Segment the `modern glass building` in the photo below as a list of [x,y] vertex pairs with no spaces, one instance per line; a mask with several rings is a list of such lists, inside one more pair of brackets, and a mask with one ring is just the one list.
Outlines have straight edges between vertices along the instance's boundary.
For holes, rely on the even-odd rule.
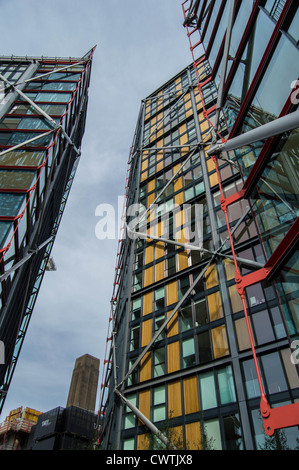
[[50,261],[50,254],[80,157],[80,148],[85,125],[92,58],[94,49],[81,58],[0,57],[0,282],[0,332],[1,348],[0,375],[0,412],[3,406],[45,270],[54,268]]
[[107,350],[102,381],[101,415],[104,419],[99,442],[107,449],[145,449],[158,448],[246,450],[274,448],[298,448],[299,404],[298,351],[298,282],[299,134],[298,97],[299,59],[298,42],[299,22],[298,1],[235,0],[186,0],[183,4],[183,19],[193,59],[190,65],[142,101],[129,161],[122,234],[120,238],[107,339]]

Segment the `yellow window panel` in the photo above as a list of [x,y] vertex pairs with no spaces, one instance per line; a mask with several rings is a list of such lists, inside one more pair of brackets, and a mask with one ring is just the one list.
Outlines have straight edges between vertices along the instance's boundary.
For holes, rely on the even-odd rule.
[[175,192],[181,190],[183,186],[182,179],[182,177],[179,177],[175,179],[174,184],[174,190]]
[[200,422],[196,422],[194,423],[190,423],[185,425],[186,443],[186,449],[191,450],[201,450],[202,446],[201,441],[201,426]]
[[[164,157],[163,150],[161,150],[157,152],[156,157],[156,161],[159,162],[162,160],[163,160]],[[159,140],[159,144],[160,146],[160,142]]]
[[177,91],[181,90],[181,79],[179,78],[175,80],[175,86]]
[[210,321],[214,321],[215,320],[223,317],[223,311],[221,299],[221,296],[219,291],[218,291],[214,293],[208,296],[207,295],[209,311]]
[[216,265],[214,264],[209,267],[206,272],[206,288],[208,289],[219,285],[217,270]]
[[148,345],[152,338],[152,319],[151,319],[144,321],[142,324],[142,347],[146,346]]
[[188,136],[186,132],[184,135],[180,136],[180,145],[185,145],[188,141]]
[[178,301],[177,292],[177,285],[176,281],[166,285],[167,301],[167,306],[169,306],[177,302]]
[[160,113],[157,117],[157,137],[160,138],[163,136],[163,113]]
[[176,241],[180,243],[187,243],[186,234],[184,229],[183,229],[176,231]]
[[180,193],[179,191],[179,193],[175,195],[174,200],[175,204],[181,206],[184,202],[184,195],[182,190]]
[[187,129],[186,124],[182,124],[179,128],[179,135],[181,135],[187,131]]
[[185,414],[189,414],[191,413],[198,412],[199,410],[198,390],[197,385],[197,380],[196,376],[192,377],[191,377],[184,379],[183,383],[184,393],[184,398]]
[[205,132],[207,133],[202,133],[202,139],[204,143],[210,140],[210,136],[211,136],[210,132]]
[[148,268],[147,268],[144,273],[144,285],[145,287],[151,285],[153,282],[153,268],[152,266]]
[[182,449],[186,448],[184,446],[183,430],[183,426],[175,426],[177,427],[170,428],[169,431],[169,439],[174,445],[177,449]]
[[213,173],[213,174],[209,176],[209,179],[211,188],[217,185],[218,185],[218,178],[216,173]]
[[168,373],[171,373],[180,370],[180,361],[179,346],[179,342],[175,342],[167,345],[168,368]]
[[224,262],[224,264],[226,275],[227,280],[230,280],[235,278],[235,265],[233,261],[228,259],[225,259]]
[[206,120],[205,120],[200,123],[200,127],[201,133],[203,133],[208,130],[210,126],[209,127],[209,122]]
[[156,168],[156,172],[158,172],[162,170],[163,168],[163,161],[159,161],[161,162],[157,163]]
[[210,157],[207,157],[206,163],[207,165],[207,169],[209,173],[213,171],[215,171],[215,165],[213,161]]
[[164,245],[161,243],[157,243],[155,246],[155,260],[157,260],[162,257],[164,256]]
[[147,207],[149,207],[154,201],[155,197],[155,193],[151,193],[153,194],[149,194],[147,198]]
[[163,146],[163,139],[162,139],[158,141],[157,140],[156,147],[158,148],[162,148]]
[[150,241],[150,237],[153,236],[157,236],[157,221],[155,221],[155,212],[156,211],[153,210],[149,211],[148,220],[148,221],[150,224],[146,231],[146,232],[149,236],[149,237],[148,241]]
[[201,113],[198,113],[198,118],[199,122],[203,121],[204,119],[203,112],[199,112]]
[[142,172],[148,168],[148,160],[146,160],[142,162],[141,172]]
[[157,236],[159,237],[163,237],[164,235],[164,221],[160,221],[159,223],[158,221],[157,228]]
[[248,329],[245,317],[238,319],[234,322],[237,337],[238,347],[239,351],[241,351],[252,348],[251,347],[251,345],[249,336]]
[[212,339],[214,351],[214,357],[217,358],[225,356],[229,354],[229,350],[226,331],[225,325],[223,325],[216,328],[212,329]]
[[203,104],[200,98],[199,102],[198,102],[196,107],[198,111],[202,112],[203,108]]
[[183,415],[182,414],[182,406],[181,389],[181,385],[180,381],[175,381],[177,382],[170,383],[168,386],[168,418],[172,418]]
[[[178,322],[178,314],[176,313],[172,319],[169,322],[167,326],[167,336],[170,337],[178,334],[179,333]],[[169,317],[170,316],[172,312],[168,312],[167,316]]]
[[146,180],[147,178],[148,173],[149,172],[145,171],[141,174],[141,180],[140,181],[142,182]]
[[148,246],[147,246],[145,250],[145,265],[149,264],[149,263],[153,262],[153,260],[154,246],[152,245]]
[[178,254],[178,270],[180,271],[188,267],[188,256],[187,252],[182,252]]
[[150,419],[150,390],[144,390],[139,393],[139,405],[138,407],[142,414],[149,419]]
[[158,96],[157,103],[158,103],[157,110],[160,111],[163,107],[163,99],[162,92],[161,92],[156,96]]
[[176,164],[173,168],[173,174],[174,174],[178,171],[181,166],[180,164]]
[[153,190],[154,192],[155,186],[155,180],[153,179],[149,181],[148,182],[148,193],[152,192]]
[[164,277],[164,261],[161,262],[156,264],[155,267],[155,282],[156,282],[163,279]]
[[143,316],[148,315],[146,314],[152,313],[152,305],[153,293],[151,292],[147,293],[143,296]]
[[232,312],[234,313],[245,310],[243,308],[243,304],[240,296],[238,292],[235,284],[230,287],[229,288],[229,294],[231,302],[232,308]]
[[157,121],[156,116],[154,117],[150,120],[151,132],[155,129]]
[[137,440],[137,450],[149,450],[150,445],[150,441],[149,434],[141,434],[143,435],[138,435]]
[[141,382],[152,379],[151,378],[151,354],[152,353],[148,352],[141,361],[140,370],[140,382]]
[[176,210],[175,217],[175,223],[176,228],[180,227],[185,223],[184,216],[184,210],[182,209],[177,211]]

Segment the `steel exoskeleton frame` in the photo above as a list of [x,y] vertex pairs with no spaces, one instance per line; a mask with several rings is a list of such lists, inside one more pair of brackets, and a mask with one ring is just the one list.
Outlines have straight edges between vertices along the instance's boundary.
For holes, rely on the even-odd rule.
[[[187,250],[195,250],[212,255],[203,265],[201,271],[185,294],[175,306],[171,313],[156,332],[149,343],[145,346],[140,354],[126,373],[125,373],[120,382],[118,380],[118,373],[116,365],[116,351],[115,338],[117,332],[114,304],[112,301],[112,312],[110,316],[110,320],[112,327],[112,332],[107,339],[112,342],[108,358],[104,361],[108,365],[107,370],[107,374],[102,384],[102,390],[106,388],[111,373],[113,372],[114,378],[114,388],[113,393],[143,422],[150,432],[154,433],[165,445],[171,448],[173,444],[164,436],[148,418],[144,416],[136,406],[124,396],[127,390],[123,389],[126,381],[136,369],[144,357],[152,348],[163,330],[165,330],[175,315],[180,313],[180,308],[198,283],[203,277],[212,263],[218,256],[233,260],[235,258],[228,253],[223,253],[222,251],[229,236],[214,253],[201,247],[178,242],[167,238],[159,237],[146,233],[140,232],[140,225],[144,217],[149,215],[155,203],[166,190],[171,183],[175,181],[186,165],[200,148],[204,148],[203,142],[191,145],[189,153],[173,176],[164,186],[149,206],[134,222],[134,227],[130,226],[126,223],[126,214],[124,214],[123,221],[129,239],[138,238],[143,239],[147,239],[164,244],[172,244],[183,247]],[[262,268],[263,264],[237,257],[238,262],[257,268]],[[233,227],[232,234],[237,229],[247,215],[248,210]],[[100,413],[105,416],[104,391],[101,398]],[[107,428],[103,428],[99,441],[103,440]],[[110,426],[112,419],[110,415]],[[187,143],[184,147],[188,147]]]
[[[247,193],[245,182],[244,189],[228,198],[224,197],[218,165],[218,159],[222,159],[221,152],[230,151],[255,142],[268,139],[299,127],[299,111],[295,111],[253,130],[237,136],[230,137],[226,140],[222,138],[220,143],[216,144],[216,137],[219,133],[219,119],[216,119],[216,124],[212,132],[214,137],[212,145],[207,151],[214,161],[221,195],[221,207],[224,212],[232,250],[236,272],[235,277],[238,291],[242,302],[256,371],[261,395],[260,409],[263,420],[265,433],[270,436],[274,434],[275,430],[299,425],[299,403],[271,408],[267,400],[263,385],[260,369],[255,349],[252,331],[248,315],[245,299],[245,289],[254,284],[271,279],[288,254],[298,241],[299,229],[299,219],[297,219],[271,257],[261,269],[245,276],[241,276],[240,270],[237,262],[232,235],[230,228],[227,211],[231,204],[245,197]],[[224,81],[227,67],[229,44],[233,22],[234,0],[232,0],[229,21],[226,33],[226,39],[220,91],[217,102],[217,116],[219,114],[223,98]],[[198,3],[193,9],[192,2],[188,9],[183,6],[190,0],[185,0],[182,5],[186,28],[194,61],[194,68],[197,66],[194,56],[194,48],[201,44],[201,40],[193,47],[190,38],[197,28],[197,24],[190,33],[188,27],[197,16]],[[290,0],[284,7],[276,29],[278,29],[290,5]],[[188,11],[192,9],[192,15],[188,18]]]
[[[237,262],[246,264],[247,260],[240,259],[236,256],[231,237],[241,218],[232,231],[229,227],[228,238],[231,242],[232,256],[221,253],[222,246],[217,252],[211,253],[212,257],[210,261],[217,255],[224,256],[234,260],[236,268],[236,278],[238,289],[243,303],[254,356],[255,352],[252,339],[252,335],[248,321],[246,306],[244,302],[244,289],[248,286],[269,278],[284,257],[288,250],[297,239],[298,235],[297,222],[287,235],[284,241],[287,242],[282,251],[280,246],[264,267],[259,263],[255,263],[255,267],[260,269],[250,275],[241,277]],[[230,161],[219,152],[232,149],[244,144],[267,138],[298,127],[298,112],[250,132],[234,139],[222,140],[220,144],[215,144],[215,135],[220,137],[217,118],[217,126],[211,126],[211,133],[214,138],[213,146],[206,153],[212,156],[216,167],[220,190],[222,191],[218,168],[217,158]],[[159,434],[155,426],[128,400],[120,390],[127,378],[131,375],[146,353],[150,350],[159,334],[166,328],[168,323],[179,310],[182,303],[182,298],[172,312],[171,317],[166,320],[124,376],[120,383],[118,383],[115,357],[116,353],[114,338],[117,333],[114,323],[111,339],[112,343],[107,364],[114,363],[114,380],[115,384],[114,393],[144,422],[150,431],[155,433],[168,446],[168,441]],[[255,356],[255,363],[261,389],[261,408],[266,433],[271,436],[277,428],[298,425],[298,404],[289,405],[274,409],[270,409],[263,390],[259,372],[258,364]],[[191,248],[185,244],[181,244],[145,233],[140,233],[129,228],[128,233],[137,237],[159,241],[163,243],[174,243],[187,249]],[[240,193],[225,200],[222,192],[222,207],[227,217],[227,207],[245,195],[241,190]],[[219,117],[223,98],[221,93],[218,98],[217,112]],[[104,415],[105,406],[103,402],[103,393],[100,410]],[[192,286],[196,284],[204,273],[204,268]],[[109,373],[101,387],[107,387]],[[197,6],[200,2],[195,2],[193,17]],[[189,24],[185,15],[185,25]],[[232,19],[233,8],[232,6],[230,18]],[[226,46],[226,52],[229,44],[227,41]],[[148,214],[150,208],[143,215]],[[159,193],[162,194],[165,188]],[[230,29],[232,24],[230,19]],[[208,118],[208,113],[204,114]],[[124,224],[125,228],[129,226]],[[201,249],[192,247],[194,249]]]
[[[60,162],[54,175],[55,158],[53,158],[45,188],[45,196],[41,205],[37,222],[30,236],[30,240],[21,256],[9,270],[3,271],[0,279],[3,284],[12,272],[16,273],[13,285],[9,295],[13,296],[15,303],[19,297],[18,293],[22,292],[22,302],[15,310],[19,312],[15,332],[11,335],[5,370],[1,377],[0,404],[0,410],[2,409],[13,375],[25,336],[46,267],[55,239],[74,176],[80,154],[79,146],[84,130],[91,63],[95,47],[82,60],[73,62],[61,68],[59,59],[55,59],[55,65],[51,72],[34,77],[23,76],[22,83],[8,84],[15,94],[20,95],[24,101],[34,108],[37,113],[49,121],[54,128],[48,132],[39,134],[35,138],[26,140],[20,144],[13,146],[1,152],[0,156],[23,147],[44,136],[53,133],[54,135],[52,143],[47,151],[47,155],[56,144],[60,133],[65,140],[64,150],[60,157]],[[62,117],[59,125],[37,105],[24,94],[21,89],[32,80],[39,79],[57,72],[64,71],[79,64],[84,66],[76,88],[72,94],[72,98],[67,104],[67,110]],[[67,131],[69,125],[64,129],[62,124],[76,96],[77,108],[76,122],[73,120],[70,137]],[[10,303],[6,302],[2,312],[0,325],[2,333],[7,331],[10,308]],[[4,267],[3,259],[10,244],[1,250],[2,266]],[[39,178],[28,192],[27,205]],[[14,233],[16,233],[21,217],[18,218]],[[36,71],[39,64],[37,59],[34,65]],[[26,206],[21,215],[22,218],[25,214]],[[7,83],[6,78],[1,76],[2,80]],[[46,58],[42,63],[49,62]]]

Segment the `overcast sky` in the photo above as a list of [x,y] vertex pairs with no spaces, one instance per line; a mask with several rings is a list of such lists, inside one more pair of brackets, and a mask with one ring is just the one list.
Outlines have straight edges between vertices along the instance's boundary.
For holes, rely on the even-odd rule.
[[33,408],[45,412],[59,406],[65,407],[73,369],[77,357],[87,353],[97,357],[101,360],[99,387],[101,382],[117,248],[117,240],[97,240],[95,228],[99,219],[94,213],[99,204],[112,204],[117,212],[117,198],[123,196],[129,151],[131,146],[142,99],[154,91],[192,61],[186,33],[182,25],[183,19],[181,0],[51,0],[0,0],[1,55],[80,57],[97,44],[93,64],[86,129],[83,139],[81,159],[52,253],[57,268],[56,272],[46,272],[8,395],[0,419],[3,420],[9,411],[20,406]]

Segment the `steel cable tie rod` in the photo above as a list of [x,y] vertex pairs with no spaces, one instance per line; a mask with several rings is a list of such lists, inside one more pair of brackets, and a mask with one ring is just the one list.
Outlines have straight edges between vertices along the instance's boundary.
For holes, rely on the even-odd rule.
[[[165,327],[168,323],[178,311],[185,300],[205,273],[211,264],[222,249],[227,241],[228,236],[222,243],[218,250],[213,254],[211,258],[207,263],[207,264],[202,270],[191,286],[187,291],[183,297],[178,303],[168,318],[167,318],[153,337],[149,344],[148,344],[127,373],[123,379],[117,387],[120,388],[125,381],[131,374],[136,367],[151,347],[152,345],[159,336]],[[232,231],[232,234],[240,224],[247,214],[249,210],[249,208],[244,215],[241,217],[236,225]],[[248,264],[260,265],[257,267],[262,267],[261,263],[250,262],[250,260],[242,260]]]
[[192,151],[188,158],[182,163],[180,167],[177,171],[168,182],[162,189],[158,194],[154,200],[150,205],[139,217],[134,227],[135,228],[141,221],[144,216],[150,211],[152,207],[158,200],[165,191],[170,184],[174,181],[183,168],[190,160],[199,146],[203,143],[202,142],[197,144],[196,145],[196,146]]
[[141,361],[145,355],[170,321],[178,311],[186,299],[190,294],[196,285],[205,273],[211,264],[214,259],[216,255],[213,255],[206,265],[186,292],[182,298],[177,304],[174,309],[171,313],[166,319],[161,326],[157,331],[149,343],[144,349],[140,355],[129,370],[123,379],[120,383],[116,388],[119,389],[125,381],[130,376],[133,371]]
[[2,156],[6,154],[24,146],[42,138],[47,136],[55,131],[55,129],[54,129],[41,134],[40,134],[37,136],[27,140],[23,142],[1,152],[0,151],[0,156]]
[[[233,256],[228,255],[217,251],[211,251],[199,246],[187,244],[188,243],[183,243],[169,239],[167,239],[149,234],[135,231],[130,229],[125,222],[126,229],[127,227],[128,232],[139,237],[143,239],[150,239],[167,244],[171,244],[177,246],[182,247],[186,250],[197,251],[204,253],[210,254],[211,255],[215,255],[219,256],[233,260]],[[261,263],[250,260],[244,259],[245,258],[236,257],[237,261],[243,264],[259,268],[262,268],[264,265]],[[240,224],[242,222],[239,222],[239,226]]]
[[11,273],[21,267],[26,262],[30,259],[32,255],[36,253],[45,246],[49,244],[49,242],[53,240],[54,237],[53,236],[49,238],[38,247],[34,250],[29,250],[28,254],[21,260],[18,262],[8,270],[2,275],[0,277],[0,282],[4,281]]
[[227,152],[233,150],[258,142],[295,129],[299,127],[299,109],[297,111],[290,113],[285,116],[275,119],[275,120],[228,140],[223,143],[219,142],[208,149],[207,152],[208,156],[216,155],[223,151]]
[[144,424],[149,430],[153,433],[165,444],[167,448],[171,448],[173,450],[177,450],[177,449],[165,435],[161,433],[157,427],[135,406],[132,402],[123,396],[121,392],[117,389],[114,389],[115,392],[120,398],[124,403],[125,405],[129,407],[132,411]]

